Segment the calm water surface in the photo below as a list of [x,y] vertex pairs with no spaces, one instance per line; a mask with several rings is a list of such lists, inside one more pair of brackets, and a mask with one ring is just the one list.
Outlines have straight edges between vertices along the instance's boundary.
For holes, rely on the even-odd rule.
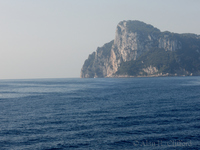
[[116,150],[121,149],[126,150],[139,149],[143,150],[154,149],[175,149],[177,150],[200,149],[200,77],[163,77],[159,78],[116,78],[94,79],[45,79],[23,80],[0,80],[0,149],[27,150],[76,149],[84,150],[85,149],[111,149]]

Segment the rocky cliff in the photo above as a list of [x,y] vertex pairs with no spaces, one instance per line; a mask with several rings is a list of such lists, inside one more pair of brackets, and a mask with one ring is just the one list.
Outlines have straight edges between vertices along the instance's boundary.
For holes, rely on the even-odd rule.
[[200,75],[200,36],[193,34],[179,34],[167,32],[162,32],[158,29],[148,24],[138,21],[122,21],[117,25],[115,37],[114,41],[108,43],[101,47],[97,48],[96,52],[93,52],[84,63],[84,64],[81,70],[81,78],[109,77],[119,77],[142,76],[154,76],[177,75]]

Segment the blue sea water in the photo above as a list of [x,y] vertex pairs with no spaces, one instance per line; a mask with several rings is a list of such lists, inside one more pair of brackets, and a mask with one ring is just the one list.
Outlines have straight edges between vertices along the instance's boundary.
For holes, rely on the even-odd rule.
[[200,149],[200,77],[156,77],[154,78],[106,78],[84,79],[44,79],[22,80],[0,80],[0,149],[4,150],[42,150],[65,149],[78,149],[82,150],[87,149],[96,150],[100,149],[127,150],[137,149],[139,150],[154,149],[158,150],[163,149],[174,149],[179,150]]

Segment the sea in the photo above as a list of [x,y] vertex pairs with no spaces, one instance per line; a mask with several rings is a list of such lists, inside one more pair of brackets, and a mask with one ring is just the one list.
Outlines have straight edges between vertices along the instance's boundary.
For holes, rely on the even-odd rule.
[[200,150],[200,76],[192,76],[190,77],[149,77],[141,78],[98,78],[86,79],[76,78],[54,79],[28,79],[6,80],[0,80],[0,150],[60,150],[64,149],[69,150],[166,150]]

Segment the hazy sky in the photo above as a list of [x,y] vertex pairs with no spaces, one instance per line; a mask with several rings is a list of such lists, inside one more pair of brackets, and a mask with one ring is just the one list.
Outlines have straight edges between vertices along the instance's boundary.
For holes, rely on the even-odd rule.
[[162,31],[168,31],[180,33],[191,33],[200,34],[200,0],[0,0],[0,79],[36,78],[60,78],[79,77],[81,68],[88,55],[104,44],[114,39],[116,26],[121,20],[139,20],[152,25],[158,28]]

